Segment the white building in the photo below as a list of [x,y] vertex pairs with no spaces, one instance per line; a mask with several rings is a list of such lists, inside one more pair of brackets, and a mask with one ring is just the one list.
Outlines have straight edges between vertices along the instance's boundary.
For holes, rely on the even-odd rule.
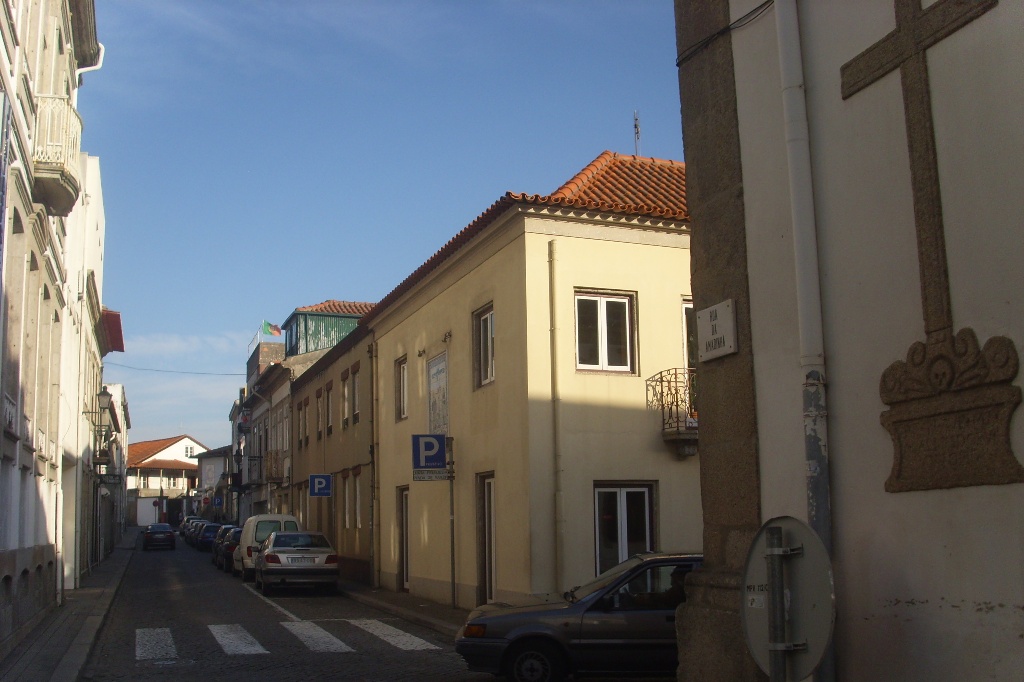
[[880,0],[840,1],[676,0],[680,81],[693,236],[695,307],[700,310],[731,298],[737,315],[737,353],[699,363],[702,487],[705,515],[705,569],[688,576],[689,597],[680,614],[680,678],[719,681],[762,679],[745,655],[740,618],[743,561],[752,536],[766,519],[786,515],[806,521],[832,550],[836,607],[834,672],[826,666],[818,680],[1020,680],[1024,664],[1024,418],[1021,413],[1020,349],[1024,346],[1024,176],[1019,169],[1024,150],[1024,3],[1003,0]]
[[86,72],[99,67],[103,50],[97,41],[93,0],[9,0],[0,4],[0,214],[0,344],[3,350],[0,378],[3,404],[3,433],[0,439],[0,578],[9,588],[0,592],[0,656],[16,644],[41,613],[59,603],[65,586],[74,588],[80,573],[98,558],[101,548],[93,524],[94,425],[101,414],[95,399],[101,388],[101,357],[120,345],[120,317],[105,313],[102,303],[103,211],[97,162],[80,150],[82,122],[76,109],[78,90]]

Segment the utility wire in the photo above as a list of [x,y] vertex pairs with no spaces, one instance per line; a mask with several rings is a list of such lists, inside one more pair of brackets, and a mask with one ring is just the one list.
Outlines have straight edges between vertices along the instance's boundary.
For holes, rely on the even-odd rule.
[[168,370],[163,369],[135,367],[107,361],[102,364],[133,370],[164,373],[191,375],[222,376],[247,376],[243,373],[227,373],[205,372],[190,371]]
[[735,29],[743,27],[757,19],[773,4],[774,0],[767,0],[760,5],[728,25],[690,46],[682,51],[677,58],[676,65],[678,67],[691,59],[699,52],[708,46],[718,38],[726,34]]

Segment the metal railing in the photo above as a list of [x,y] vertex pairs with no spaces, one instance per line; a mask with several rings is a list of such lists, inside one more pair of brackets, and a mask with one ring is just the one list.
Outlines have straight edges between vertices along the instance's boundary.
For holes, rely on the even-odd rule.
[[698,431],[698,413],[696,401],[696,375],[695,370],[683,368],[673,368],[662,371],[646,380],[648,409],[661,411],[663,431],[677,433]]

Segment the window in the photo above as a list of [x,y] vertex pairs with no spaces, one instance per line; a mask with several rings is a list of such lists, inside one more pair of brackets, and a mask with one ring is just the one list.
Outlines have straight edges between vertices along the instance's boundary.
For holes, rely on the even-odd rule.
[[576,304],[577,369],[625,372],[633,372],[633,297],[629,295],[610,295],[590,293],[576,293]]
[[326,422],[326,431],[329,436],[333,432],[333,402],[332,397],[333,381],[327,383],[325,400]]
[[595,509],[596,573],[600,574],[631,556],[652,549],[652,532],[653,520],[651,499],[654,488],[650,485],[625,485],[608,484],[595,487]]
[[297,448],[301,450],[302,444],[302,428],[303,418],[301,401],[300,400],[296,407],[297,415]]
[[352,416],[352,425],[359,423],[359,385],[358,381],[359,377],[358,371],[359,367],[359,363],[356,363],[352,368],[351,378],[352,386],[351,390]]
[[476,380],[476,386],[481,387],[494,381],[494,313],[492,303],[474,313],[474,368]]
[[396,361],[395,366],[395,414],[396,422],[408,418],[408,368],[407,357],[403,356]]
[[353,471],[354,504],[355,526],[357,529],[362,528],[361,517],[360,469],[357,466]]
[[344,509],[344,527],[347,529],[351,528],[351,516],[350,512],[351,502],[351,483],[352,479],[346,470],[344,477],[344,495],[343,499]]
[[322,390],[318,389],[316,393],[316,421],[317,439],[320,440],[323,436],[323,397]]
[[347,428],[349,424],[350,394],[349,370],[345,369],[341,374],[342,426],[343,429]]

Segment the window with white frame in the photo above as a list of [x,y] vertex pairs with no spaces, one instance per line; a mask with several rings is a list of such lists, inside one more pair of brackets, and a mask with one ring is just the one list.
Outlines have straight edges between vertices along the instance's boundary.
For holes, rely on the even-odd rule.
[[342,374],[341,378],[342,422],[342,429],[348,428],[349,423],[349,413],[351,400],[350,395],[350,391],[349,370],[346,369]]
[[493,304],[489,304],[474,313],[473,319],[474,333],[474,363],[475,383],[476,387],[481,387],[494,381],[495,374],[494,359],[494,313]]
[[352,418],[352,425],[359,423],[360,410],[359,399],[359,383],[358,362],[357,365],[352,368],[351,378],[352,386],[351,390]]
[[395,413],[396,421],[403,420],[408,418],[408,364],[406,356],[403,356],[395,362]]
[[316,423],[317,439],[320,440],[323,436],[323,397],[322,390],[317,390],[316,397]]
[[634,327],[633,316],[635,296],[631,294],[613,294],[577,291],[575,296],[577,356],[577,368],[583,370],[597,370],[621,372],[634,372]]
[[344,527],[347,529],[351,528],[351,516],[350,512],[351,502],[351,485],[352,477],[347,474],[344,478],[344,495],[343,499],[344,509]]
[[327,383],[325,391],[325,405],[326,427],[326,431],[329,436],[333,432],[333,402],[332,398],[333,388],[333,380]]
[[362,528],[361,517],[361,505],[360,476],[360,472],[357,467],[353,472],[354,506],[355,526],[357,529]]

